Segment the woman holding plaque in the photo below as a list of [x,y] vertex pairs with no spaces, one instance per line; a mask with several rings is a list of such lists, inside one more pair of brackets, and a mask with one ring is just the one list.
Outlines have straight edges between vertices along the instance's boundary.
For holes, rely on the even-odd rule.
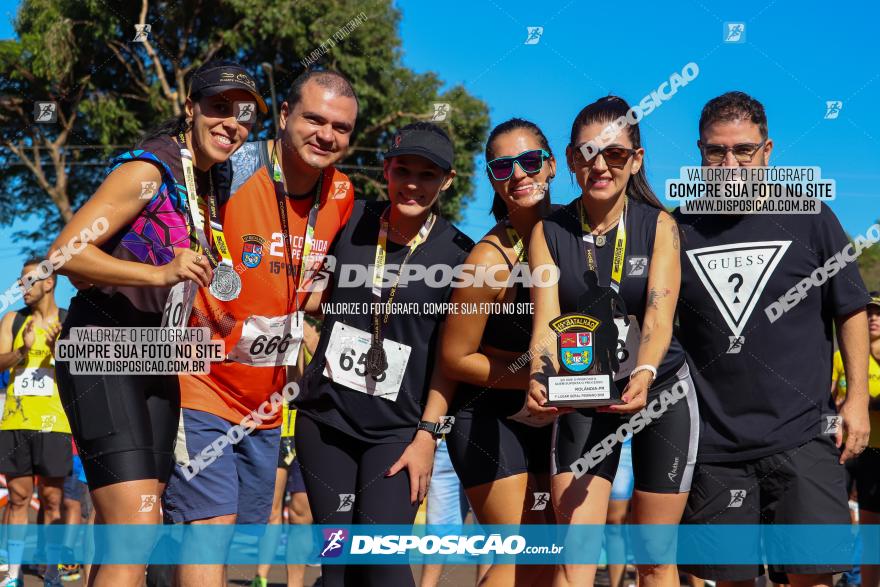
[[[679,243],[676,223],[662,208],[647,182],[638,122],[640,113],[620,98],[609,95],[583,108],[573,123],[565,158],[581,190],[581,195],[536,226],[528,253],[532,267],[551,262],[561,269],[558,285],[532,288],[535,310],[532,371],[528,409],[537,416],[559,416],[555,425],[552,494],[557,521],[570,524],[603,524],[623,441],[632,436],[632,456],[635,481],[631,521],[635,524],[678,524],[686,504],[695,460],[699,426],[696,397],[682,348],[672,334],[680,277]],[[640,586],[678,585],[676,565],[642,565],[638,567]],[[593,584],[595,565],[563,564],[556,569],[555,586]],[[634,537],[635,557],[662,556],[674,541],[656,532]]]
[[[450,314],[441,345],[444,370],[448,376],[459,381],[453,404],[455,425],[446,438],[453,465],[466,491],[476,517],[481,524],[551,524],[555,521],[549,500],[550,472],[551,420],[533,421],[523,409],[530,380],[526,358],[532,330],[529,288],[523,284],[528,274],[528,242],[535,224],[551,212],[548,184],[556,174],[556,163],[545,135],[535,123],[515,118],[494,127],[486,146],[487,173],[494,192],[492,212],[498,224],[476,244],[466,264],[504,269],[490,273],[498,283],[480,282],[453,291],[451,302],[483,309],[501,308],[500,304],[514,304],[514,312]],[[484,580],[488,585],[549,584],[553,567],[534,565],[492,565]]]
[[[394,135],[391,149],[385,154],[384,174],[388,184],[388,201],[356,202],[350,220],[338,236],[331,253],[335,255],[334,288],[326,308],[319,345],[302,379],[303,388],[297,400],[297,451],[316,524],[411,524],[426,493],[434,458],[435,440],[448,430],[446,417],[451,390],[440,369],[434,369],[443,316],[429,309],[448,301],[451,287],[413,276],[409,269],[458,266],[474,243],[438,214],[438,198],[453,182],[453,145],[447,134],[435,124],[419,122],[404,127]],[[325,565],[322,579],[326,586],[358,585],[413,586],[413,577],[409,567],[391,565],[355,566]],[[367,268],[353,285],[351,269]],[[324,549],[339,548],[339,543],[328,536]]]
[[[160,327],[163,309],[172,286],[188,279],[205,288],[212,283],[212,252],[202,248],[198,235],[204,228],[197,198],[214,193],[221,175],[218,171],[248,138],[252,123],[240,123],[235,104],[247,103],[267,109],[249,74],[238,63],[215,60],[192,72],[183,114],[156,129],[131,150],[114,159],[106,180],[70,221],[52,245],[52,256],[66,261],[57,270],[70,278],[81,288],[73,300],[60,338],[67,340],[73,327]],[[160,522],[158,501],[173,466],[172,450],[178,424],[180,400],[176,375],[107,375],[71,372],[73,363],[57,362],[58,386],[89,482],[99,524],[155,524]],[[144,565],[116,565],[98,567],[95,585],[137,585],[143,582]],[[69,246],[84,229],[101,223],[106,228],[93,241]]]

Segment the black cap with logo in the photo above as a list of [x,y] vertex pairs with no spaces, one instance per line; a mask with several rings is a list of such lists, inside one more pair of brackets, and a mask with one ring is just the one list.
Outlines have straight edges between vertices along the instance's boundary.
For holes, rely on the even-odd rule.
[[880,291],[874,291],[869,293],[871,299],[867,305],[870,306],[876,306],[880,310]]
[[262,113],[267,113],[267,105],[257,90],[253,77],[243,68],[233,62],[225,61],[216,65],[208,64],[194,71],[190,83],[189,96],[212,96],[229,90],[243,90],[252,95]]
[[451,170],[453,166],[454,152],[453,144],[446,132],[437,125],[427,122],[417,122],[401,128],[394,136],[391,147],[384,155],[385,159],[403,155],[418,155],[428,159],[446,171]]

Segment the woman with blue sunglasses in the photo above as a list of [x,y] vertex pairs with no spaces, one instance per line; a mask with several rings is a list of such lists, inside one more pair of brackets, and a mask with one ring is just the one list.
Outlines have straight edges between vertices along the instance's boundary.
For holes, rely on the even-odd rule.
[[[444,372],[450,378],[460,382],[450,412],[456,416],[455,426],[446,438],[450,455],[479,524],[553,524],[552,508],[549,502],[549,475],[551,436],[549,421],[534,422],[524,410],[529,380],[527,353],[532,329],[529,288],[522,285],[524,274],[528,275],[527,249],[533,226],[551,212],[548,187],[556,172],[556,163],[544,133],[532,122],[515,118],[501,124],[491,132],[486,148],[487,171],[494,191],[492,212],[498,222],[474,248],[465,263],[488,267],[489,280],[454,290],[451,302],[478,308],[515,310],[449,315],[441,347]],[[494,565],[480,585],[516,585],[549,584],[553,567]]]

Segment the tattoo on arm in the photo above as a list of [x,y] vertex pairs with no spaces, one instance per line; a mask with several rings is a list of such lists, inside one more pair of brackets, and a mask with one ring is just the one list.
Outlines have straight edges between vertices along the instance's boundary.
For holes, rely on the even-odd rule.
[[647,305],[656,309],[658,306],[658,301],[663,298],[668,296],[670,294],[670,290],[667,288],[659,289],[653,288],[649,289]]
[[680,243],[678,225],[673,223],[671,227],[673,242],[672,240],[674,250],[678,251],[680,247]]

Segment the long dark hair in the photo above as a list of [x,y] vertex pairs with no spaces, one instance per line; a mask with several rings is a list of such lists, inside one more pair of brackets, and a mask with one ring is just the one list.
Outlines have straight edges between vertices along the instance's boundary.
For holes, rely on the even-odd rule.
[[[546,137],[539,127],[533,122],[520,118],[511,118],[493,128],[487,140],[485,151],[485,158],[487,163],[496,157],[493,147],[493,142],[500,136],[513,131],[523,129],[531,132],[538,140],[542,148],[553,156],[549,143]],[[491,213],[498,223],[509,214],[504,200],[495,191],[493,198]],[[545,194],[546,201],[550,201],[549,184]]]
[[[178,116],[167,119],[147,131],[138,142],[139,146],[149,140],[166,136],[178,136],[179,134],[188,132],[192,126],[192,121],[188,121],[185,112]],[[240,64],[232,60],[220,59],[216,59],[205,63],[198,68],[189,72],[185,77],[184,82],[184,87],[189,88],[192,77],[204,71],[215,68],[225,66],[231,66],[240,67]],[[196,93],[187,95],[195,104],[201,98],[200,94]]]
[[[577,137],[583,127],[593,123],[609,123],[621,117],[626,117],[630,109],[629,104],[623,99],[617,96],[607,96],[597,100],[583,108],[572,123],[569,147],[575,150]],[[644,160],[638,172],[630,176],[626,188],[626,192],[629,197],[659,209],[664,209],[647,180],[646,168]],[[639,124],[627,124],[621,132],[627,132],[634,149],[642,148],[641,142]]]

